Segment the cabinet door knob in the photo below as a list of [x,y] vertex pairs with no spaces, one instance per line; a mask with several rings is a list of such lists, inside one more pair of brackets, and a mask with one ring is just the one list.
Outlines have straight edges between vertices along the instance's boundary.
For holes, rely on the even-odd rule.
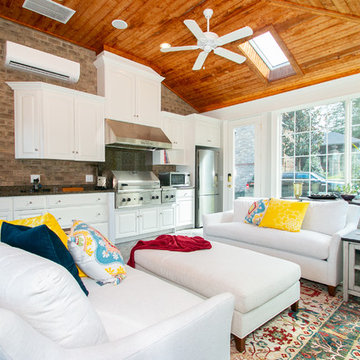
[[60,217],[56,219],[58,220],[56,221],[59,221],[63,219]]
[[31,205],[32,203],[32,201],[29,201],[28,204]]
[[73,149],[72,153],[74,154],[75,152]]
[[78,154],[78,151],[76,151],[76,154]]
[[38,151],[38,148],[33,149],[36,151]]
[[61,203],[61,200],[59,200],[58,199],[57,204]]
[[102,213],[97,213],[97,216],[100,216],[101,214]]

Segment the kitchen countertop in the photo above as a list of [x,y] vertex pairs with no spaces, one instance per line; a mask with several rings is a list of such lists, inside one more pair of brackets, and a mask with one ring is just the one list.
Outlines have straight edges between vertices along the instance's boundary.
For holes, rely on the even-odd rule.
[[[93,185],[54,185],[48,186],[44,185],[37,191],[33,190],[32,186],[0,186],[0,197],[26,196],[39,195],[45,195],[68,194],[78,194],[100,192],[114,192],[114,189],[100,189]],[[61,190],[64,188],[72,188],[70,187],[79,188],[83,188],[83,191],[71,191],[71,192]]]

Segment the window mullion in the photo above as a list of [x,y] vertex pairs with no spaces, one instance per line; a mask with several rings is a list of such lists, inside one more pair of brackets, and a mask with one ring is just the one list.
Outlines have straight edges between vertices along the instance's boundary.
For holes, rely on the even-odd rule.
[[351,159],[352,133],[351,129],[352,123],[351,119],[352,109],[352,104],[350,99],[347,99],[345,103],[345,147],[344,151],[345,153],[344,155],[345,159],[344,174],[344,178],[345,184],[346,184],[351,182]]

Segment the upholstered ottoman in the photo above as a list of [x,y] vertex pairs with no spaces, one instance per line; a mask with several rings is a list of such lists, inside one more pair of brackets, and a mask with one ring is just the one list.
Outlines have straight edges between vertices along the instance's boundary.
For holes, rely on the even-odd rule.
[[299,281],[301,274],[300,267],[294,263],[252,251],[212,241],[212,248],[208,250],[201,250],[187,253],[162,250],[136,250],[135,255],[136,268],[150,273],[203,297],[207,298],[223,292],[231,292],[235,297],[235,308],[232,323],[232,333],[235,339],[236,346],[239,351],[245,351],[245,337],[263,324],[290,306],[296,312],[300,295],[300,286]]

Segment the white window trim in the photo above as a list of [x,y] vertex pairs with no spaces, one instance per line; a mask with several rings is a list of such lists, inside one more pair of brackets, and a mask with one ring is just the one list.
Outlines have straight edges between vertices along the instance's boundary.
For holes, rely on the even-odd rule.
[[345,103],[345,163],[344,180],[345,184],[351,182],[351,121],[350,117],[351,113],[351,102],[353,99],[360,98],[360,93],[356,93],[350,95],[342,96],[315,102],[302,104],[297,106],[284,108],[271,113],[272,124],[271,129],[271,134],[276,136],[272,136],[271,149],[272,169],[273,169],[271,177],[271,194],[278,198],[281,196],[281,124],[280,126],[281,118],[281,114],[285,112],[290,112],[300,110],[311,107],[326,105],[342,101],[346,102]]

